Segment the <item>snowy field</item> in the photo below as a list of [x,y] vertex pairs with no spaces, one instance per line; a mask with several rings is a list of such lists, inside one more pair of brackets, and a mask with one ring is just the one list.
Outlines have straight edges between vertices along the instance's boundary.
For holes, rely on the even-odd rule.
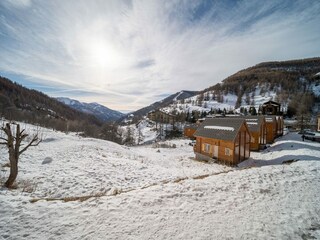
[[[251,158],[236,168],[227,167],[213,163],[206,163],[195,161],[193,151],[187,140],[174,140],[166,143],[172,147],[174,143],[177,148],[161,148],[150,145],[129,148],[105,141],[79,137],[74,134],[68,135],[43,128],[42,132],[45,139],[38,147],[31,148],[21,156],[17,190],[0,189],[0,239],[231,239],[320,239],[320,144],[308,141],[302,142],[300,134],[292,133],[284,136],[264,151],[251,153]],[[6,148],[0,147],[0,180],[2,184],[8,176]],[[78,198],[86,201],[71,201]],[[100,196],[82,199],[86,196]],[[291,164],[281,164],[289,160]],[[44,163],[45,158],[50,163]]]

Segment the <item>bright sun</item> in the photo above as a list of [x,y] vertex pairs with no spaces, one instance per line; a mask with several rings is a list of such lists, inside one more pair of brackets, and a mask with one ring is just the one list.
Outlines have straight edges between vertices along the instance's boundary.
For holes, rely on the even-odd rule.
[[101,41],[93,41],[91,45],[90,46],[90,51],[89,49],[90,55],[90,60],[91,64],[97,67],[102,68],[107,68],[111,69],[115,68],[120,65],[121,61],[121,59],[119,55],[113,46],[109,45],[105,42]]

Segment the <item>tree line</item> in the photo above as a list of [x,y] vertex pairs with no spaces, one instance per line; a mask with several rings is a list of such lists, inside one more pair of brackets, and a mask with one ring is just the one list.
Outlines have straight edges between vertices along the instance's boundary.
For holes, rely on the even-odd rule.
[[22,121],[28,123],[38,125],[42,127],[51,128],[55,130],[66,132],[81,132],[83,136],[94,137],[113,141],[117,142],[121,142],[120,137],[116,130],[118,126],[114,123],[105,123],[96,118],[95,116],[78,111],[38,91],[28,89],[19,84],[0,76],[0,116],[8,120]]

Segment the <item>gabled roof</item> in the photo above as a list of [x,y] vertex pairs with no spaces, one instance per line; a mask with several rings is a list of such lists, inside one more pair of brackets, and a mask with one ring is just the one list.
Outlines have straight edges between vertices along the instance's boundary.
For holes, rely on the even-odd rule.
[[256,132],[260,131],[260,127],[263,122],[265,122],[265,116],[259,115],[255,115],[239,116],[233,115],[235,116],[229,116],[233,119],[244,119],[246,121],[248,128],[250,132]]
[[238,119],[230,118],[211,118],[207,119],[199,126],[197,130],[194,134],[195,137],[201,137],[219,139],[229,141],[234,141],[241,127],[245,122],[245,121],[246,120],[237,118]]
[[250,131],[254,132],[258,132],[260,129],[261,124],[265,121],[265,120],[264,116],[245,116],[244,118],[246,121],[248,127]]
[[270,100],[270,101],[263,103],[262,106],[270,105],[275,106],[280,106],[280,104],[276,102]]

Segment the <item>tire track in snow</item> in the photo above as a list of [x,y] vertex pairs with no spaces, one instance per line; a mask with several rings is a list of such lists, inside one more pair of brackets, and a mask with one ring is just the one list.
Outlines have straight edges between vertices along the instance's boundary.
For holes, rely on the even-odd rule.
[[[246,170],[253,168],[260,168],[260,166],[248,166],[250,167],[246,167],[236,168],[224,171],[207,174],[204,174],[195,176],[187,177],[179,177],[173,180],[163,180],[157,183],[153,183],[137,188],[131,188],[123,190],[115,188],[107,192],[101,192],[96,194],[80,196],[73,197],[51,198],[35,198],[30,200],[31,203],[33,203],[44,200],[45,201],[64,201],[62,202],[78,201],[82,202],[87,200],[91,198],[96,198],[108,196],[114,196],[140,190],[146,189],[157,186],[171,184],[179,183],[188,180],[200,180],[205,179],[209,177],[224,174],[231,172]],[[287,161],[283,161],[282,164],[291,164],[299,160],[289,160]]]
[[209,177],[223,174],[227,174],[227,173],[240,170],[245,170],[243,169],[231,169],[229,170],[224,171],[208,174],[206,174],[188,177],[179,177],[173,180],[163,180],[157,183],[153,183],[137,188],[131,188],[122,190],[120,189],[111,189],[110,191],[106,192],[101,192],[96,194],[80,196],[71,197],[53,198],[34,198],[30,200],[31,203],[35,203],[39,201],[61,201],[65,202],[74,201],[78,201],[82,202],[87,200],[91,198],[95,198],[109,196],[116,196],[118,195],[140,190],[147,189],[156,186],[165,185],[175,183],[179,183],[188,180],[201,180]]

